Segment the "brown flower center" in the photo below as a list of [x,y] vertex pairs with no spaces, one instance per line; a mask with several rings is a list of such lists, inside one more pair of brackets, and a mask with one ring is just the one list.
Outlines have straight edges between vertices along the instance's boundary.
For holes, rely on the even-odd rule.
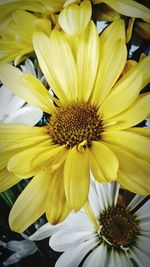
[[133,244],[136,238],[136,236],[138,232],[138,226],[134,216],[128,211],[123,207],[119,206],[115,206],[117,207],[111,207],[104,211],[100,216],[99,220],[101,225],[102,225],[101,234],[103,236],[115,247],[117,248],[121,246],[127,247],[128,246]]
[[52,115],[47,125],[47,126],[50,136],[55,144],[59,144],[61,145],[66,144],[69,148],[79,144],[84,141],[86,141],[87,147],[91,145],[92,141],[96,141],[100,140],[100,136],[102,131],[102,124],[100,119],[97,113],[97,111],[96,107],[86,103],[72,103],[74,104],[69,104],[65,106],[58,108],[56,112]]

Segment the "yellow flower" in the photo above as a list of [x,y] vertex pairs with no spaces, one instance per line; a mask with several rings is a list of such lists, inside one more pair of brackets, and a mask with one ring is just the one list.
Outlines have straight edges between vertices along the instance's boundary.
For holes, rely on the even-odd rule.
[[0,3],[1,16],[0,17],[0,24],[4,24],[8,23],[9,19],[10,18],[13,11],[18,10],[27,10],[32,12],[36,12],[42,14],[47,14],[47,15],[58,12],[61,10],[65,2],[65,0],[56,0],[58,1],[50,0],[10,0],[4,1],[6,0],[1,0]]
[[39,30],[39,28],[48,34],[50,33],[51,27],[50,21],[46,19],[41,19],[34,15],[26,11],[22,10],[18,10],[13,12],[9,22],[7,26],[0,26],[0,37],[1,35],[0,42],[0,62],[3,63],[9,62],[13,60],[15,61],[15,65],[16,65],[22,60],[23,60],[26,55],[34,50],[33,48],[32,39],[34,28]]
[[[0,62],[4,63],[14,60],[16,65],[25,58],[28,53],[33,51],[32,38],[34,27],[34,22],[37,18],[36,15],[40,16],[47,15],[47,22],[42,21],[38,24],[47,23],[46,28],[48,28],[51,20],[56,27],[59,27],[67,33],[73,35],[78,35],[86,28],[90,20],[92,13],[92,1],[88,0],[81,1],[79,0],[60,0],[56,2],[47,0],[41,1],[15,1],[8,0],[7,3],[3,1],[0,2],[1,11],[0,26],[0,37],[1,35],[0,46],[1,53],[0,56]],[[93,4],[96,4],[95,9],[100,19],[104,19],[109,21],[119,19],[120,14],[143,19],[150,22],[150,12],[148,8],[143,5],[131,0],[125,0],[121,1],[115,0],[104,0],[106,1],[93,0]],[[136,27],[136,30],[145,38],[149,38],[149,24],[139,22]],[[130,20],[127,32],[127,43],[130,39],[132,34],[132,30],[134,19]],[[97,4],[100,4],[100,15]],[[32,12],[30,13],[26,12],[25,9]]]
[[[9,219],[12,229],[16,231],[23,231],[36,220],[46,211],[47,218],[52,224],[62,221],[73,208],[76,212],[83,206],[87,199],[89,189],[90,175],[91,170],[97,182],[119,181],[123,187],[142,195],[150,193],[149,169],[150,165],[150,145],[149,140],[150,132],[148,128],[137,128],[133,127],[148,116],[150,112],[149,104],[150,94],[139,94],[150,78],[149,68],[150,62],[150,57],[145,58],[127,71],[122,77],[121,75],[126,63],[127,53],[126,49],[124,24],[123,20],[116,20],[99,37],[93,21],[88,26],[74,42],[68,42],[65,34],[54,29],[49,38],[41,32],[34,33],[33,43],[42,70],[50,86],[57,97],[53,97],[38,80],[31,75],[22,73],[19,69],[7,64],[0,67],[0,77],[3,83],[17,95],[22,97],[26,101],[51,115],[46,125],[42,127],[33,127],[22,125],[0,125],[1,164],[0,166],[5,176],[5,189],[11,187],[16,181],[16,177],[20,179],[34,177],[21,194],[12,208]],[[7,177],[8,173],[12,172],[12,177],[8,181]]]
[[[58,3],[50,2],[46,0],[41,3],[32,1],[12,1],[8,0],[4,5],[3,1],[0,2],[1,12],[2,15],[0,19],[0,63],[6,63],[14,60],[14,64],[17,65],[20,61],[24,60],[28,53],[34,51],[32,41],[33,31],[41,29],[42,31],[46,32],[48,37],[51,29],[51,21],[57,27],[59,21],[62,28],[64,30],[68,33],[73,35],[78,34],[85,29],[89,22],[91,17],[92,10],[90,1],[86,0],[81,3],[81,5],[74,4],[70,4],[70,1],[66,1],[64,9],[63,8],[64,0],[56,1]],[[59,16],[54,14],[61,10],[63,9]],[[25,11],[24,9],[26,9],[33,12],[33,13]],[[45,19],[41,17],[45,14]]]
[[13,11],[21,9],[22,10],[27,10],[37,14],[44,15],[48,17],[53,17],[54,14],[58,14],[58,18],[61,28],[68,33],[72,34],[79,34],[88,24],[90,20],[92,12],[92,9],[90,0],[84,0],[84,1],[80,3],[80,1],[76,0],[70,0],[64,1],[66,0],[51,1],[47,0],[41,1],[28,1],[30,0],[25,1],[19,0],[17,1],[13,0],[15,1],[8,0],[6,4],[5,1],[1,1],[0,4],[1,12],[2,14],[0,20],[1,27],[7,26],[10,19]]

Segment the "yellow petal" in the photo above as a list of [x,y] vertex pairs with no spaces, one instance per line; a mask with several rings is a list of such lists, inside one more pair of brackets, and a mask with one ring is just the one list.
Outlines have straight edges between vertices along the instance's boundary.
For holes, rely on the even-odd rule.
[[71,49],[74,57],[76,60],[78,48],[80,35],[72,35],[65,33],[64,34],[66,39],[69,44],[69,45]]
[[[126,129],[135,125],[139,123],[145,119],[146,118],[147,118],[150,111],[150,94],[140,94],[138,98],[131,107],[130,107],[126,110],[120,114],[112,118],[111,118],[110,122],[109,120],[104,121],[104,124],[103,126],[104,128],[106,123],[106,128],[108,130],[119,130]],[[107,128],[107,124],[111,123],[113,120],[114,124],[115,125],[109,126]]]
[[93,102],[99,105],[105,100],[105,99],[113,86],[118,79],[125,66],[127,54],[125,42],[125,29],[123,20],[119,20],[114,22],[109,26],[105,30],[100,37],[100,55],[97,78],[94,89]]
[[[51,95],[41,82],[33,76],[29,74],[24,74],[22,78],[22,82],[26,88],[26,92],[22,92],[24,93],[24,99],[29,103],[50,114],[54,113],[55,107],[52,102],[53,97],[52,99]],[[23,95],[22,96],[23,98]]]
[[12,157],[11,158],[8,163],[8,167],[9,171],[11,171],[16,175],[21,178],[28,178],[34,175],[38,172],[39,172],[39,169],[43,169],[47,167],[48,163],[49,164],[53,157],[56,157],[61,150],[63,150],[63,146],[55,146],[49,145],[45,146],[39,145],[23,151],[17,154]]
[[112,151],[103,143],[101,142],[93,141],[92,144],[91,148],[88,150],[89,154],[90,162],[90,166],[93,174],[95,178],[98,182],[110,182],[116,180],[117,176],[118,167],[119,167],[117,158],[116,157]]
[[77,4],[81,1],[79,0],[66,0],[63,7],[65,7],[73,3],[76,4]]
[[34,177],[29,183],[18,198],[12,208],[9,217],[9,223],[12,230],[20,233],[24,231],[40,217],[45,211],[45,207],[49,186],[49,172],[41,172],[41,173]]
[[54,107],[51,101],[51,96],[41,82],[33,76],[29,74],[23,74],[19,69],[7,64],[0,67],[0,77],[4,85],[8,88],[15,94],[22,98],[30,104],[35,106],[40,109],[46,112],[51,114],[54,110]]
[[[91,21],[86,29],[82,33],[79,40],[77,54],[77,69],[79,82],[78,95],[78,99],[83,101],[87,101],[92,91],[95,80],[96,75],[97,73],[97,69],[99,57],[99,40],[97,31],[95,26],[93,22]],[[91,74],[89,75],[87,80],[87,74]]]
[[[118,109],[118,111],[116,114],[120,113],[120,107],[122,112],[126,105],[126,103],[128,107],[136,98],[140,90],[144,88],[150,81],[150,74],[149,70],[150,64],[150,56],[147,56],[137,64],[128,71],[118,82],[114,87],[112,92],[106,101],[105,100],[104,106],[108,108],[109,106],[111,109],[111,118],[114,114],[112,113],[117,111],[114,109]],[[118,101],[117,103],[115,101],[115,108],[113,104],[113,103],[115,96]],[[112,105],[110,107],[109,105],[111,101]],[[121,107],[120,105],[118,106],[117,104],[121,103]],[[103,110],[103,107],[101,107],[101,110]],[[107,113],[107,109],[106,112],[104,113]],[[121,93],[124,92],[123,94]],[[119,97],[120,99],[117,98]]]
[[8,163],[8,170],[12,172],[17,176],[21,178],[28,178],[33,176],[39,172],[39,169],[37,169],[33,166],[32,162],[33,162],[37,155],[46,151],[50,148],[48,147],[37,146],[29,149],[27,149],[16,154],[12,157],[10,159]]
[[5,169],[9,160],[15,153],[19,152],[18,150],[20,149],[12,150],[11,148],[7,149],[9,148],[5,149],[1,149],[0,154],[1,161],[0,162],[0,170],[4,169],[4,167]]
[[0,3],[0,7],[2,12],[2,16],[1,20],[3,21],[4,17],[5,17],[9,16],[9,12],[13,10],[20,9],[22,9],[36,12],[45,14],[49,14],[52,12],[57,12],[61,10],[64,4],[65,0],[54,1],[52,0],[41,0],[36,2],[34,1],[26,0],[22,1],[24,0],[9,1],[1,0]]
[[85,28],[88,24],[90,20],[92,12],[91,4],[89,0],[83,0],[85,1],[81,2],[80,6],[79,6],[75,4],[71,4],[63,9],[60,14],[59,17],[59,22],[63,30],[68,33],[73,35],[75,34],[79,34],[82,30],[86,29]]
[[141,127],[143,128],[138,127],[135,127],[128,129],[128,131],[139,134],[140,135],[150,138],[150,128],[146,127],[148,128]]
[[131,68],[121,79],[117,82],[112,91],[107,98],[100,108],[100,111],[99,111],[101,115],[104,120],[111,118],[116,115],[117,115],[131,106],[136,99],[139,94],[140,91],[143,83],[143,79],[142,74],[138,68],[136,68],[137,64],[136,66]]
[[133,29],[135,18],[132,17],[129,21],[128,24],[126,34],[126,43],[127,43],[131,40]]
[[1,172],[0,170],[0,192],[4,192],[5,191],[19,182],[21,179],[17,177],[13,174],[9,172],[5,167]]
[[150,162],[150,144],[149,139],[143,136],[138,135],[138,134],[126,131],[115,131],[111,132],[106,132],[102,134],[102,140],[105,142],[116,145],[126,151],[140,158],[142,158],[145,160],[149,160]]
[[33,40],[34,47],[38,58],[40,66],[50,86],[57,96],[62,102],[69,100],[75,100],[77,97],[77,77],[75,61],[70,47],[69,46],[67,41],[62,33],[56,30],[53,30],[49,38],[41,32],[34,33]]
[[24,138],[38,137],[42,137],[41,140],[43,137],[43,141],[45,138],[45,140],[49,137],[47,133],[47,129],[44,127],[29,126],[17,124],[0,124],[0,144],[5,143],[5,141],[9,143],[20,140],[24,141]]
[[106,3],[107,4],[112,8],[118,12],[119,13],[126,16],[131,17],[141,18],[149,21],[150,19],[150,12],[148,8],[141,4],[135,1],[131,0],[102,0],[104,1],[97,0],[93,0],[93,3],[96,4],[102,2]]
[[119,162],[119,168],[117,181],[126,189],[137,194],[142,195],[146,195],[150,193],[150,181],[149,177],[150,163],[147,163],[149,162],[143,160],[137,156],[137,157],[129,153],[118,147],[113,145],[109,145],[109,146],[113,151],[117,157]]
[[[24,10],[15,10],[12,14],[13,20],[17,26],[17,29],[14,25],[13,23],[12,27],[13,25],[12,29],[15,29],[19,31],[20,33],[21,31],[23,35],[28,35],[32,33],[33,33],[33,28],[30,26],[36,21],[37,17],[35,15]],[[7,35],[7,32],[2,33],[4,34]],[[25,40],[28,42],[29,42],[29,40]],[[28,24],[27,22],[28,20]],[[9,30],[11,30],[10,28]],[[31,36],[30,37],[31,39]]]
[[134,66],[138,64],[137,61],[129,59],[129,60],[126,61],[126,64],[122,73],[121,74],[120,78],[124,75]]
[[1,159],[0,164],[0,169],[3,169],[7,164],[10,158],[17,153],[18,153],[24,149],[26,149],[38,144],[42,144],[47,145],[45,144],[50,144],[50,140],[49,137],[45,131],[41,131],[41,130],[45,130],[44,127],[33,127],[21,125],[8,125],[10,124],[4,124],[0,125],[0,143],[1,147],[0,156]]
[[88,196],[90,175],[89,172],[88,156],[87,151],[82,152],[78,152],[76,146],[69,151],[68,156],[65,163],[64,172],[64,183],[67,202],[71,209],[73,209],[76,211],[80,210],[86,201]]
[[10,57],[10,59],[14,60],[17,55],[20,56],[30,52],[33,51],[32,39],[33,29],[33,24],[37,17],[30,13],[23,10],[17,10],[10,14],[9,22],[8,25],[4,26],[0,25],[0,33],[1,39],[0,43],[1,49],[1,53],[0,60],[3,62],[8,62]]
[[150,81],[150,70],[149,72],[150,64],[150,55],[148,56],[147,56],[137,64],[136,68],[137,67],[140,71],[140,73],[142,73],[143,78],[143,82],[141,88],[142,90]]
[[102,49],[104,45],[108,48],[110,45],[111,47],[111,41],[115,42],[120,39],[125,41],[125,25],[123,20],[121,19],[117,19],[119,20],[115,21],[108,26],[103,32],[100,36],[100,42],[102,45],[101,49]]
[[64,173],[63,167],[61,167],[54,173],[52,173],[52,175],[49,188],[49,192],[46,204],[46,216],[49,222],[53,224],[59,223],[60,222],[64,220],[68,215],[70,211],[70,209],[67,203],[64,188],[64,182],[63,171]]
[[47,19],[38,19],[36,20],[35,21],[33,27],[34,27],[34,31],[37,32],[37,31],[42,32],[48,36],[49,38],[51,31],[51,21]]
[[0,45],[0,63],[6,63],[10,62],[14,60],[15,62],[19,62],[18,58],[19,60],[20,58],[20,63],[24,58],[23,56],[28,53],[32,51],[34,47],[30,48],[21,49],[21,52],[18,46],[20,45],[18,44],[17,46],[16,42],[9,41],[5,40],[1,40]]
[[0,152],[0,159],[1,157],[0,166],[0,170],[1,170],[7,166],[7,164],[11,157],[25,149],[27,149],[39,144],[48,145],[50,144],[47,144],[47,141],[43,141],[43,138],[33,137],[35,138],[30,137],[32,138],[27,138],[21,141],[16,142],[12,142],[14,143],[10,145],[11,144],[4,145],[6,146],[2,148]]
[[[144,162],[143,160],[143,164],[139,163],[137,157],[135,161],[135,159],[131,161],[132,163],[137,165],[135,167],[131,169],[132,174],[128,174],[127,170],[119,171],[118,172],[118,176],[117,180],[120,185],[125,189],[136,194],[141,195],[149,195],[150,193],[150,187],[148,174],[148,170],[150,167],[145,160]],[[140,170],[141,164],[143,169],[145,168],[146,169],[145,174],[141,173],[141,168]],[[127,164],[128,168],[130,168],[131,164]],[[135,172],[135,174],[132,173]],[[148,175],[145,175],[146,174]]]

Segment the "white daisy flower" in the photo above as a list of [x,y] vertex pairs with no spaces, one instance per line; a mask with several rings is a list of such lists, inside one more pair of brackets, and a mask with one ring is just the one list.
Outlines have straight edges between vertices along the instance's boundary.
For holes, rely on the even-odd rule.
[[[23,124],[34,125],[41,119],[42,115],[42,111],[28,104],[26,104],[24,100],[17,96],[13,95],[13,94],[9,89],[4,86],[0,86],[0,123],[10,123]],[[35,76],[37,76],[35,70],[34,66],[31,60],[27,59],[25,62],[25,64],[21,66],[22,71],[25,73],[30,73]],[[40,79],[42,79],[41,73],[40,75]]]
[[0,245],[9,250],[14,251],[14,253],[6,259],[3,263],[4,266],[10,266],[12,264],[17,263],[21,259],[29,256],[33,254],[37,251],[38,251],[36,244],[32,241],[30,240],[28,236],[23,233],[21,235],[23,236],[24,240],[19,240],[21,241],[15,240],[9,241],[6,243],[0,240]]
[[49,244],[52,249],[59,252],[64,252],[59,258],[56,263],[55,267],[75,267],[79,266],[88,267],[131,267],[135,266],[144,267],[142,266],[148,267],[150,260],[149,250],[150,244],[150,216],[149,201],[145,202],[142,207],[141,204],[146,198],[139,196],[135,196],[131,202],[126,207],[119,205],[117,201],[119,192],[119,185],[115,183],[102,184],[98,183],[92,183],[89,196],[89,202],[92,210],[87,206],[85,211],[90,211],[88,214],[83,211],[78,212],[77,214],[73,213],[70,214],[65,221],[55,226],[48,223],[43,226],[31,236],[31,240],[39,240],[51,236]]

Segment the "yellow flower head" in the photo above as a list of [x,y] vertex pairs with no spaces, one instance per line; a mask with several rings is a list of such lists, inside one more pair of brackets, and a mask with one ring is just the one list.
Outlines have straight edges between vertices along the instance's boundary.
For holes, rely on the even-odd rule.
[[[81,1],[79,0],[68,0],[50,1],[46,0],[42,1],[33,1],[9,0],[0,2],[1,13],[0,24],[0,37],[1,35],[0,46],[1,53],[0,56],[0,63],[9,62],[14,60],[16,66],[28,53],[33,51],[32,38],[34,27],[34,22],[37,18],[36,15],[40,16],[40,17],[45,15],[49,21],[51,20],[56,27],[59,27],[67,33],[73,35],[78,35],[85,29],[89,22],[92,14],[92,1],[88,0]],[[132,0],[125,0],[121,1],[115,0],[104,0],[106,1],[93,0],[93,4],[99,4],[101,12],[100,19],[108,20],[109,21],[118,19],[122,15],[145,19],[148,23],[150,20],[150,12],[148,8]],[[139,22],[136,27],[137,32],[143,37],[147,39],[149,38],[149,24]],[[132,18],[127,31],[127,43],[131,37],[134,20]],[[40,23],[46,24],[47,32],[49,25],[48,20],[47,22],[41,21]],[[96,5],[95,6],[95,10],[99,13]],[[26,11],[26,10],[30,11],[30,13]]]
[[51,0],[1,0],[0,3],[1,14],[0,19],[0,24],[4,24],[8,23],[9,19],[10,18],[13,11],[18,10],[25,10],[38,13],[41,14],[47,14],[47,15],[58,12],[61,10],[65,2],[65,0],[59,0],[55,1]]
[[[72,37],[75,42],[69,42],[65,34],[55,29],[51,33],[50,37],[38,31],[34,34],[33,43],[42,70],[50,86],[56,95],[51,95],[41,83],[31,75],[23,73],[18,69],[10,65],[5,65],[0,68],[0,77],[3,83],[16,94],[50,115],[46,125],[42,127],[33,127],[22,125],[0,125],[1,166],[3,177],[0,182],[0,189],[5,190],[13,185],[20,179],[34,177],[21,194],[14,205],[10,214],[10,225],[14,231],[23,231],[36,220],[46,211],[47,218],[50,222],[55,223],[62,221],[73,208],[77,212],[85,203],[89,194],[90,170],[98,182],[105,182],[118,180],[123,187],[141,195],[150,193],[149,169],[150,165],[150,143],[148,138],[150,134],[149,128],[139,128],[133,127],[146,118],[150,112],[149,102],[150,94],[140,92],[150,79],[149,67],[150,63],[150,57],[146,57],[139,63],[135,64],[122,74],[127,58],[124,24],[123,20],[118,20],[110,25],[99,37],[95,26],[91,21],[85,30],[77,37]],[[10,171],[12,175],[10,180]]]
[[5,25],[0,25],[0,37],[1,35],[0,42],[0,62],[3,63],[9,62],[13,60],[14,60],[16,65],[17,63],[23,59],[25,59],[21,57],[26,56],[26,55],[34,50],[33,48],[32,39],[34,28],[39,28],[45,32],[50,33],[51,27],[50,21],[46,19],[41,19],[34,15],[26,11],[22,10],[17,10],[12,13],[8,25],[4,26]]

